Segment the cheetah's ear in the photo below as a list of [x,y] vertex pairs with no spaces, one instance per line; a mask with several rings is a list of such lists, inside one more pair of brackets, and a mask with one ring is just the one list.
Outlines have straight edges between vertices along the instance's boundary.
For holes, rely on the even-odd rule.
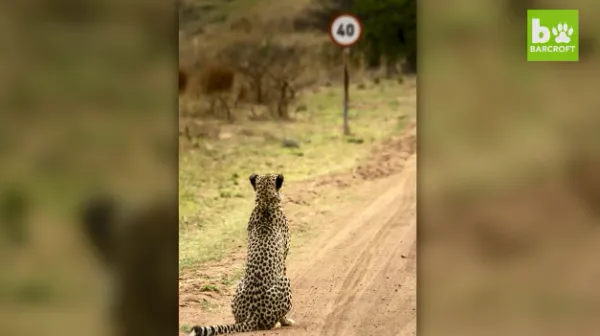
[[113,260],[114,230],[114,222],[117,215],[117,208],[116,203],[113,198],[105,196],[99,196],[91,199],[84,203],[81,215],[81,219],[84,233],[101,260],[108,265],[112,264]]
[[259,176],[255,173],[253,173],[249,176],[249,180],[251,184],[252,185],[254,190],[256,191],[256,178]]
[[178,72],[179,72],[178,77],[179,81],[179,94],[183,93],[186,90],[188,82],[188,75],[181,69],[179,69]]
[[282,174],[278,174],[276,178],[276,189],[278,190],[282,187],[284,180],[284,176]]

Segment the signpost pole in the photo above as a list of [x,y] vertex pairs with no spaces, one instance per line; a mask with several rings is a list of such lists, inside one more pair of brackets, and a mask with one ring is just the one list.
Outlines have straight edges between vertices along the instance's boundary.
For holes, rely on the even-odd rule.
[[347,136],[351,134],[348,120],[349,100],[349,71],[348,67],[350,47],[359,41],[362,35],[362,25],[359,19],[355,16],[351,14],[341,14],[332,21],[330,25],[330,37],[335,44],[343,48],[342,52],[343,66],[343,135]]
[[343,101],[343,133],[345,136],[350,135],[350,132],[348,120],[349,98],[349,75],[348,68],[349,48],[344,48],[343,53],[343,77],[344,83],[343,88],[344,86]]

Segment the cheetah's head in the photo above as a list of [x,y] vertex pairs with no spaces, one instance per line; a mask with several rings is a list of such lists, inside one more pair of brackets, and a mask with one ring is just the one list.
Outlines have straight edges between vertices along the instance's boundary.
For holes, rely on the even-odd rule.
[[249,178],[255,192],[255,199],[257,203],[261,202],[269,204],[278,204],[282,201],[282,196],[280,190],[283,184],[284,178],[283,174],[266,174],[260,175],[252,173]]

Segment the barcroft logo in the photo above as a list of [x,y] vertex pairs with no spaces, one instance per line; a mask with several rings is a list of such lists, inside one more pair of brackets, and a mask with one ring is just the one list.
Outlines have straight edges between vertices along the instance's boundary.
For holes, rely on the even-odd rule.
[[578,61],[579,52],[578,43],[578,10],[528,10],[528,34],[527,57],[528,61]]

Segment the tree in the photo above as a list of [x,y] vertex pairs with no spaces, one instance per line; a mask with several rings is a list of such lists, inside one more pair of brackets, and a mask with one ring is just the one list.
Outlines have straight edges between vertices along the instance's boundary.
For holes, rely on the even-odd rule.
[[410,67],[416,71],[416,0],[355,0],[351,10],[363,21],[364,30],[362,40],[357,47],[364,53],[370,65],[377,66],[382,57],[386,59],[388,68],[402,59],[406,59]]
[[411,71],[416,72],[417,40],[416,36],[417,18],[416,0],[317,0],[314,7],[308,10],[305,17],[298,19],[298,25],[314,27],[328,32],[330,22],[332,18],[344,12],[349,12],[357,15],[364,25],[364,30],[362,38],[356,49],[366,56],[369,66],[374,67],[380,67],[381,58],[386,58],[388,67],[405,58]]

